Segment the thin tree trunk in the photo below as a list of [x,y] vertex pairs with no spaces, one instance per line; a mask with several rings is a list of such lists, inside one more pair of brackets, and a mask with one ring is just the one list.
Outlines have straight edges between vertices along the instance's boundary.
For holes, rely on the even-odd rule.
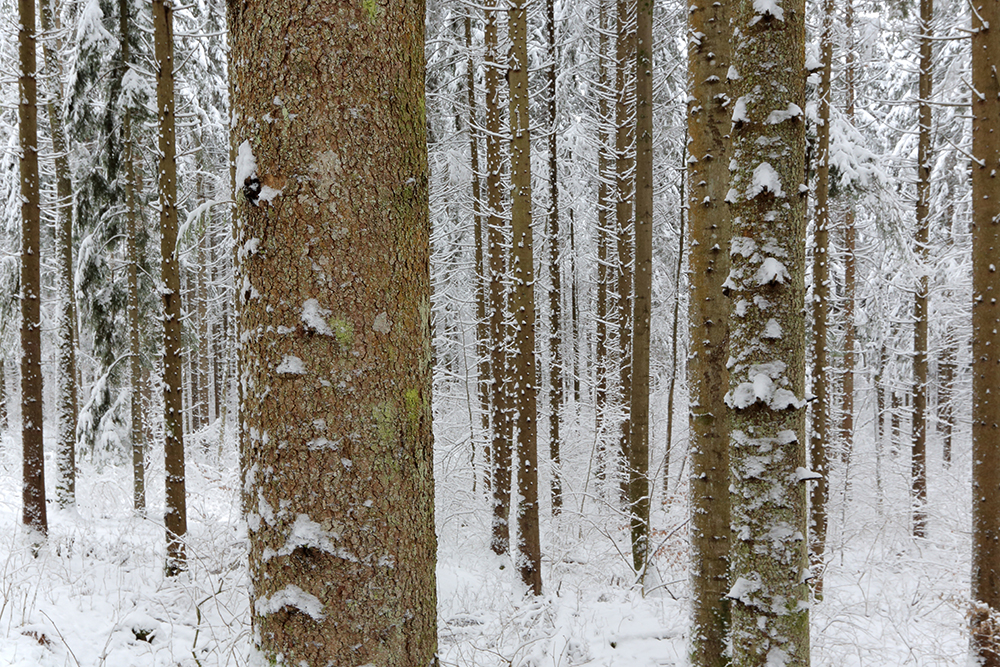
[[[856,301],[856,244],[855,213],[852,201],[847,201],[844,222],[845,248],[845,305],[844,374],[841,431],[843,447],[841,455],[845,465],[849,464],[854,438],[854,400],[856,361],[855,345],[856,337],[855,319]],[[845,0],[845,29],[847,33],[847,53],[845,74],[846,86],[846,118],[853,123],[855,112],[855,94],[856,60],[853,35],[854,17],[853,0]],[[849,487],[851,480],[847,477],[844,484]]]
[[[476,319],[477,391],[480,405],[483,457],[486,470],[490,469],[489,429],[490,425],[490,362],[489,358],[490,334],[487,306],[489,283],[484,257],[485,234],[481,204],[481,185],[479,155],[479,142],[472,35],[472,20],[470,12],[465,18],[465,38],[468,55],[466,80],[469,109],[469,133],[472,179],[472,208],[475,241]],[[485,486],[489,488],[489,473],[487,473]]]
[[615,213],[617,241],[617,311],[620,402],[623,412],[619,441],[617,470],[624,474],[620,479],[622,496],[628,499],[628,472],[621,469],[629,462],[628,450],[631,425],[629,413],[633,379],[631,366],[632,332],[632,306],[634,259],[634,223],[635,113],[634,87],[632,81],[635,71],[636,40],[635,25],[637,0],[617,0],[616,82],[615,137],[616,162],[615,167]]
[[929,254],[931,143],[931,105],[933,65],[932,60],[932,36],[933,0],[920,0],[920,33],[919,120],[916,217],[917,221],[916,253],[921,263],[921,275],[918,281],[914,304],[915,327],[914,332],[913,386],[914,408],[912,422],[911,480],[912,490],[912,528],[914,537],[926,537],[926,505],[927,493],[926,462],[926,436],[928,361],[929,279],[925,272]]
[[653,119],[652,115],[653,93],[652,77],[653,63],[653,0],[637,0],[635,52],[636,137],[634,282],[635,286],[632,317],[633,331],[630,369],[632,386],[629,398],[630,434],[628,448],[628,495],[633,566],[637,573],[644,573],[648,551],[650,500],[649,459],[650,330],[651,318],[653,218]]
[[167,545],[166,574],[173,576],[186,569],[186,504],[184,454],[182,362],[181,349],[181,304],[180,269],[176,250],[178,226],[176,202],[177,178],[174,104],[174,80],[172,6],[164,0],[152,0],[155,49],[159,138],[159,217],[161,240],[161,279],[163,283],[164,323],[163,386],[165,455],[165,525]]
[[1000,421],[1000,351],[1000,336],[997,332],[997,322],[1000,318],[1000,304],[988,295],[1000,293],[1000,275],[996,270],[996,249],[1000,243],[1000,198],[996,197],[1000,189],[1000,73],[1000,3],[976,0],[972,4],[972,62],[973,160],[972,169],[973,275],[973,328],[972,343],[973,377],[972,437],[973,481],[972,609],[970,615],[972,652],[982,667],[1000,667],[1000,638],[997,633],[1000,617],[1000,448],[996,426]]
[[[673,445],[674,411],[676,387],[678,372],[678,344],[679,312],[680,308],[685,236],[685,211],[690,207],[685,204],[680,207],[678,218],[679,226],[678,231],[677,260],[675,276],[675,290],[672,317],[671,350],[671,373],[668,392],[665,450],[662,466],[663,484],[662,482],[663,505],[667,504],[669,483],[670,457]],[[686,201],[686,184],[687,174],[683,171],[680,182],[680,199],[682,203]],[[681,168],[685,170],[687,162],[687,145],[682,149]]]
[[822,599],[822,578],[827,528],[827,505],[829,493],[829,419],[828,352],[827,347],[830,292],[829,265],[829,239],[830,217],[829,199],[831,88],[833,49],[833,27],[835,7],[833,0],[824,0],[823,31],[821,38],[821,54],[822,70],[819,94],[818,150],[815,211],[813,265],[813,347],[812,392],[815,398],[811,403],[810,466],[817,475],[810,491],[810,564],[813,571],[812,586],[817,599]]
[[724,400],[728,387],[727,359],[731,308],[724,283],[729,273],[732,223],[727,196],[730,184],[731,129],[730,84],[727,74],[732,62],[732,18],[735,5],[724,0],[716,3],[696,5],[688,14],[689,32],[703,36],[691,46],[688,63],[689,94],[687,124],[689,138],[686,160],[689,270],[691,278],[688,319],[690,352],[688,356],[689,428],[691,523],[691,550],[692,622],[690,656],[692,667],[722,667],[728,664],[726,649],[730,610],[728,575],[731,543],[729,477],[729,409]]
[[611,196],[612,162],[610,158],[610,123],[610,40],[608,36],[609,16],[609,0],[599,0],[599,79],[598,92],[599,98],[598,141],[597,238],[597,278],[595,348],[595,429],[598,453],[597,472],[599,481],[603,482],[609,465],[605,435],[609,370],[608,318],[609,314],[609,264],[608,251],[610,243],[609,234],[609,213],[611,209]]
[[73,265],[73,190],[69,160],[68,143],[62,118],[63,84],[63,70],[61,62],[61,40],[50,36],[57,27],[58,5],[54,6],[50,0],[38,0],[41,28],[48,38],[42,41],[42,50],[46,68],[50,81],[50,96],[46,106],[51,133],[56,181],[56,234],[55,243],[58,255],[57,273],[58,309],[57,322],[58,338],[57,411],[57,468],[56,495],[59,506],[63,508],[75,505],[77,395],[74,336],[75,300]]
[[19,147],[20,155],[19,167],[22,223],[20,269],[21,295],[21,380],[23,503],[22,523],[37,533],[39,542],[48,535],[44,468],[41,353],[40,281],[40,207],[37,116],[36,19],[34,0],[18,0],[19,20],[18,33],[20,68],[18,86]]
[[501,130],[500,83],[501,79],[497,24],[499,11],[497,0],[489,0],[486,10],[485,43],[487,212],[489,245],[491,358],[490,365],[492,379],[491,396],[492,443],[491,448],[493,506],[491,548],[497,555],[510,553],[511,449],[513,427],[507,378],[506,293],[504,282],[506,259],[504,236],[503,195],[503,162]]
[[520,498],[517,510],[518,522],[518,566],[523,583],[537,596],[542,593],[537,476],[537,373],[535,354],[535,313],[532,223],[527,34],[527,0],[513,0],[508,12],[508,29],[511,46],[508,75],[509,95],[512,207],[511,218],[512,234],[512,279],[511,310],[514,321],[514,346],[512,398],[516,419],[518,465],[517,484]]
[[549,457],[551,468],[551,482],[550,486],[552,513],[559,514],[562,506],[562,491],[560,453],[560,415],[564,397],[564,364],[561,353],[561,303],[562,293],[559,236],[558,176],[557,153],[556,64],[554,0],[546,0],[546,38],[549,63],[546,74],[547,97],[546,106],[548,134],[547,138],[549,207],[547,214],[549,246],[549,273],[550,281],[549,304],[549,348],[550,352],[549,375],[550,406]]

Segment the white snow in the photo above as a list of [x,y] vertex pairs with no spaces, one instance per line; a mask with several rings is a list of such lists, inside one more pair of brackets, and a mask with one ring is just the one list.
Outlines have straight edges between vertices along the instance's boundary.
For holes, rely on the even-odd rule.
[[249,140],[245,140],[238,146],[235,168],[235,188],[234,197],[238,198],[245,181],[256,173],[256,160],[251,147]]
[[762,286],[774,282],[782,285],[786,280],[790,280],[790,276],[783,263],[773,257],[766,257],[754,275],[754,279],[758,286]]
[[303,303],[301,318],[307,327],[317,333],[323,335],[333,335],[333,332],[328,323],[328,318],[332,315],[331,311],[320,306],[318,300],[314,298],[310,298]]
[[300,375],[306,373],[306,368],[304,363],[301,358],[293,355],[285,355],[275,370],[279,374],[296,374]]
[[785,195],[781,185],[780,177],[777,172],[769,162],[761,162],[754,170],[752,175],[751,184],[747,191],[746,195],[748,199],[752,199],[766,190],[771,192],[776,197],[784,197]]
[[734,104],[732,119],[732,123],[744,122],[748,122],[746,99],[741,96]]
[[293,584],[289,584],[269,597],[262,597],[257,599],[254,606],[257,614],[262,615],[272,614],[287,606],[292,607],[310,616],[315,620],[320,621],[324,619],[322,602],[315,596],[310,594]]
[[[770,15],[779,21],[783,21],[783,10],[780,4],[779,0],[753,0],[753,6],[755,13],[761,16],[766,15]],[[756,17],[754,22],[760,18]]]

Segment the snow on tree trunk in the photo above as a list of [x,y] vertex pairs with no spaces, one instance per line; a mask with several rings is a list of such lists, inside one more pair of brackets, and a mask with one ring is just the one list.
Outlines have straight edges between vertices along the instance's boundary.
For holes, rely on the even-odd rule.
[[732,606],[731,646],[733,667],[809,664],[809,592],[807,584],[805,480],[815,476],[805,468],[804,277],[805,140],[804,121],[804,0],[786,0],[782,2],[741,2],[736,16],[732,78],[734,105],[732,180],[728,196],[733,218],[730,273],[726,283],[733,301],[729,351],[730,389],[725,399],[731,410],[731,483],[733,539],[730,598]]
[[692,622],[690,656],[693,667],[721,667],[727,663],[724,653],[729,616],[728,573],[731,540],[730,521],[728,409],[723,398],[728,387],[727,360],[730,301],[725,297],[723,283],[731,267],[728,250],[731,233],[731,218],[728,204],[731,113],[728,76],[731,62],[731,1],[697,3],[688,14],[690,33],[702,35],[691,46],[688,63],[688,171],[689,263],[691,290],[689,302],[690,352],[688,360],[691,529]]
[[240,413],[245,504],[250,545],[251,612],[255,649],[260,660],[316,667],[331,665],[425,666],[433,662],[436,649],[435,535],[433,505],[428,177],[425,127],[423,2],[328,4],[234,0],[228,5],[232,53],[233,143],[237,145],[237,277],[242,395]]

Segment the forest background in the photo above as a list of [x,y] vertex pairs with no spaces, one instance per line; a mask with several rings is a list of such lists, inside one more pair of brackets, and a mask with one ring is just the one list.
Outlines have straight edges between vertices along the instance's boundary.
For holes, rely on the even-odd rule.
[[[447,664],[687,664],[689,532],[687,378],[690,273],[685,258],[689,30],[686,5],[660,2],[653,10],[653,212],[650,355],[650,554],[645,589],[636,583],[628,516],[620,505],[616,450],[625,414],[621,348],[631,329],[619,295],[633,259],[609,221],[631,192],[630,144],[614,147],[621,121],[614,107],[631,105],[629,69],[617,67],[618,7],[596,1],[529,6],[528,24],[539,395],[539,473],[543,596],[524,604],[516,572],[490,550],[493,512],[482,402],[481,278],[486,168],[486,25],[483,7],[459,2],[428,2],[426,28],[428,148],[431,178],[435,457],[441,659]],[[249,637],[235,432],[234,250],[228,206],[231,190],[225,7],[202,1],[175,9],[180,294],[183,360],[183,428],[188,447],[189,573],[178,579],[164,576],[162,346],[158,239],[154,25],[147,5],[92,1],[41,6],[39,96],[41,322],[48,496],[65,508],[51,515],[49,547],[33,558],[30,540],[11,529],[3,547],[0,660],[13,664],[243,664]],[[813,608],[813,660],[818,664],[961,664],[965,661],[969,602],[971,475],[971,161],[969,10],[967,3],[938,3],[923,41],[917,5],[861,2],[834,6],[830,31],[823,32],[825,7],[808,6],[806,122],[814,220],[824,37],[831,50],[829,300],[825,371],[831,455],[824,596]],[[19,410],[21,193],[18,176],[17,23],[9,7],[2,40],[3,230],[0,278],[5,426],[0,504],[6,525],[15,526],[21,507]],[[912,449],[919,419],[926,423],[926,499],[914,506]],[[61,402],[65,321],[70,321],[76,397]],[[133,449],[144,442],[146,514],[135,515]],[[70,423],[78,473],[71,489],[60,472],[66,423]],[[505,12],[500,10],[497,53],[507,53]],[[926,378],[914,363],[915,346],[926,346]],[[926,215],[918,216],[919,186],[928,188]],[[921,66],[921,43],[932,44],[930,66]],[[920,89],[921,70],[930,77],[930,95]],[[558,467],[545,461],[558,441]],[[552,508],[557,486],[562,510]]]

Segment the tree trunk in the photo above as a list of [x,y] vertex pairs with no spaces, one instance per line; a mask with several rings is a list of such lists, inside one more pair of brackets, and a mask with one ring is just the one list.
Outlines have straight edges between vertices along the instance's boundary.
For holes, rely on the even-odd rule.
[[611,191],[609,183],[613,179],[610,140],[610,69],[609,0],[598,0],[599,7],[598,88],[598,166],[597,209],[597,278],[595,348],[595,426],[597,454],[597,472],[599,481],[603,482],[609,462],[606,449],[605,434],[607,411],[609,368],[609,343],[608,339],[609,297],[608,285],[610,278],[608,251],[610,245],[609,214],[611,207]]
[[[422,666],[436,664],[435,539],[433,505],[428,179],[424,85],[424,6],[420,1],[318,4],[296,0],[278,4],[256,0],[232,0],[228,5],[233,63],[233,144],[239,146],[237,186],[244,190],[237,207],[240,352],[244,388],[240,412],[247,515],[254,646],[260,664]],[[278,118],[274,131],[264,131],[258,121],[268,113]]]
[[163,399],[164,403],[165,469],[166,494],[165,499],[165,524],[167,545],[166,573],[172,577],[186,568],[185,540],[186,528],[185,456],[184,450],[181,336],[181,304],[180,271],[177,251],[178,216],[176,206],[177,172],[175,138],[172,5],[164,0],[152,0],[155,49],[156,81],[159,139],[159,217],[161,240],[161,274],[164,309]]
[[998,634],[1000,599],[1000,443],[997,437],[997,425],[1000,421],[1000,363],[1000,336],[995,325],[1000,317],[1000,304],[989,295],[1000,291],[1000,275],[995,270],[996,249],[1000,242],[1000,200],[997,196],[1000,165],[1000,68],[1000,4],[976,0],[972,5],[972,83],[973,139],[972,190],[973,212],[973,330],[972,343],[973,377],[972,436],[973,483],[972,612],[970,616],[973,653],[983,667],[997,667],[1000,663],[1000,640]]
[[507,261],[505,249],[503,203],[503,180],[504,162],[502,148],[500,95],[501,91],[500,53],[498,43],[498,0],[490,0],[486,7],[485,48],[487,185],[487,207],[489,243],[491,356],[490,365],[492,378],[491,399],[492,442],[491,447],[493,510],[491,548],[497,555],[510,553],[511,449],[513,429],[507,359],[506,293],[504,279]]
[[523,583],[537,596],[542,593],[537,477],[537,372],[535,354],[535,314],[532,216],[528,79],[527,29],[527,0],[513,0],[508,12],[508,29],[511,46],[508,75],[509,96],[512,209],[511,213],[512,239],[512,279],[511,310],[514,320],[513,333],[512,394],[516,423],[518,464],[518,566]]
[[546,74],[547,97],[546,101],[547,129],[549,208],[547,212],[549,247],[548,261],[550,282],[549,301],[549,348],[550,352],[549,377],[550,414],[549,419],[549,457],[551,468],[551,481],[550,488],[552,512],[558,515],[562,506],[562,494],[560,456],[560,414],[564,398],[564,366],[561,354],[561,302],[562,294],[559,237],[558,172],[557,158],[556,63],[554,0],[546,0],[546,42],[549,64]]
[[822,580],[827,528],[827,505],[829,493],[829,388],[827,379],[828,365],[828,320],[830,296],[829,249],[830,210],[829,203],[831,88],[833,48],[833,29],[835,6],[833,0],[824,0],[823,30],[821,38],[821,57],[822,69],[819,93],[818,152],[815,202],[813,268],[813,345],[812,392],[815,397],[811,406],[810,460],[811,468],[817,475],[810,491],[810,560],[813,578],[812,584],[817,599],[822,599]]
[[724,654],[729,623],[728,574],[731,539],[730,521],[728,408],[724,400],[728,386],[727,360],[730,304],[724,284],[730,269],[731,218],[728,204],[731,118],[728,73],[731,64],[733,4],[722,2],[699,5],[687,14],[690,33],[703,35],[690,48],[688,64],[689,93],[687,127],[689,137],[687,162],[690,273],[688,382],[689,396],[689,445],[690,457],[692,620],[690,659],[693,667],[722,667],[729,664]]
[[632,306],[634,259],[634,234],[633,219],[635,151],[635,107],[634,82],[636,47],[636,0],[617,0],[616,80],[615,137],[616,162],[615,167],[615,212],[617,243],[617,311],[620,402],[623,412],[619,442],[617,471],[624,474],[620,479],[622,496],[628,499],[628,472],[622,469],[629,461],[628,447],[631,428],[629,414],[633,377],[630,365],[632,344]]
[[630,433],[628,448],[628,495],[633,566],[637,573],[644,574],[648,549],[650,500],[649,457],[650,323],[651,319],[653,218],[653,140],[652,93],[653,45],[652,40],[653,0],[637,0],[634,79],[636,104],[635,220],[634,277],[635,288],[631,321],[633,326],[631,353],[631,392],[629,396]]
[[926,272],[929,258],[929,240],[931,149],[931,105],[933,68],[932,57],[932,36],[933,0],[920,0],[920,27],[919,122],[916,217],[917,223],[916,252],[921,264],[914,304],[915,329],[914,333],[912,445],[911,459],[912,519],[913,536],[926,537],[926,505],[927,490],[926,467],[926,434],[928,362],[929,282]]
[[803,315],[805,288],[805,153],[804,0],[787,0],[780,5],[740,3],[735,22],[733,133],[733,179],[729,197],[733,219],[732,266],[727,282],[734,306],[730,334],[730,378],[727,402],[731,409],[731,472],[732,524],[735,528],[731,574],[732,629],[730,634],[733,666],[809,665],[809,630],[806,533],[807,507],[804,480],[812,476],[805,469],[805,336]]
[[20,270],[21,296],[21,380],[23,503],[22,523],[36,532],[40,541],[48,534],[44,468],[41,354],[40,281],[40,221],[37,110],[36,23],[34,0],[18,0],[19,22],[18,33],[20,68],[18,83],[19,150],[20,154],[19,168],[22,224]]

